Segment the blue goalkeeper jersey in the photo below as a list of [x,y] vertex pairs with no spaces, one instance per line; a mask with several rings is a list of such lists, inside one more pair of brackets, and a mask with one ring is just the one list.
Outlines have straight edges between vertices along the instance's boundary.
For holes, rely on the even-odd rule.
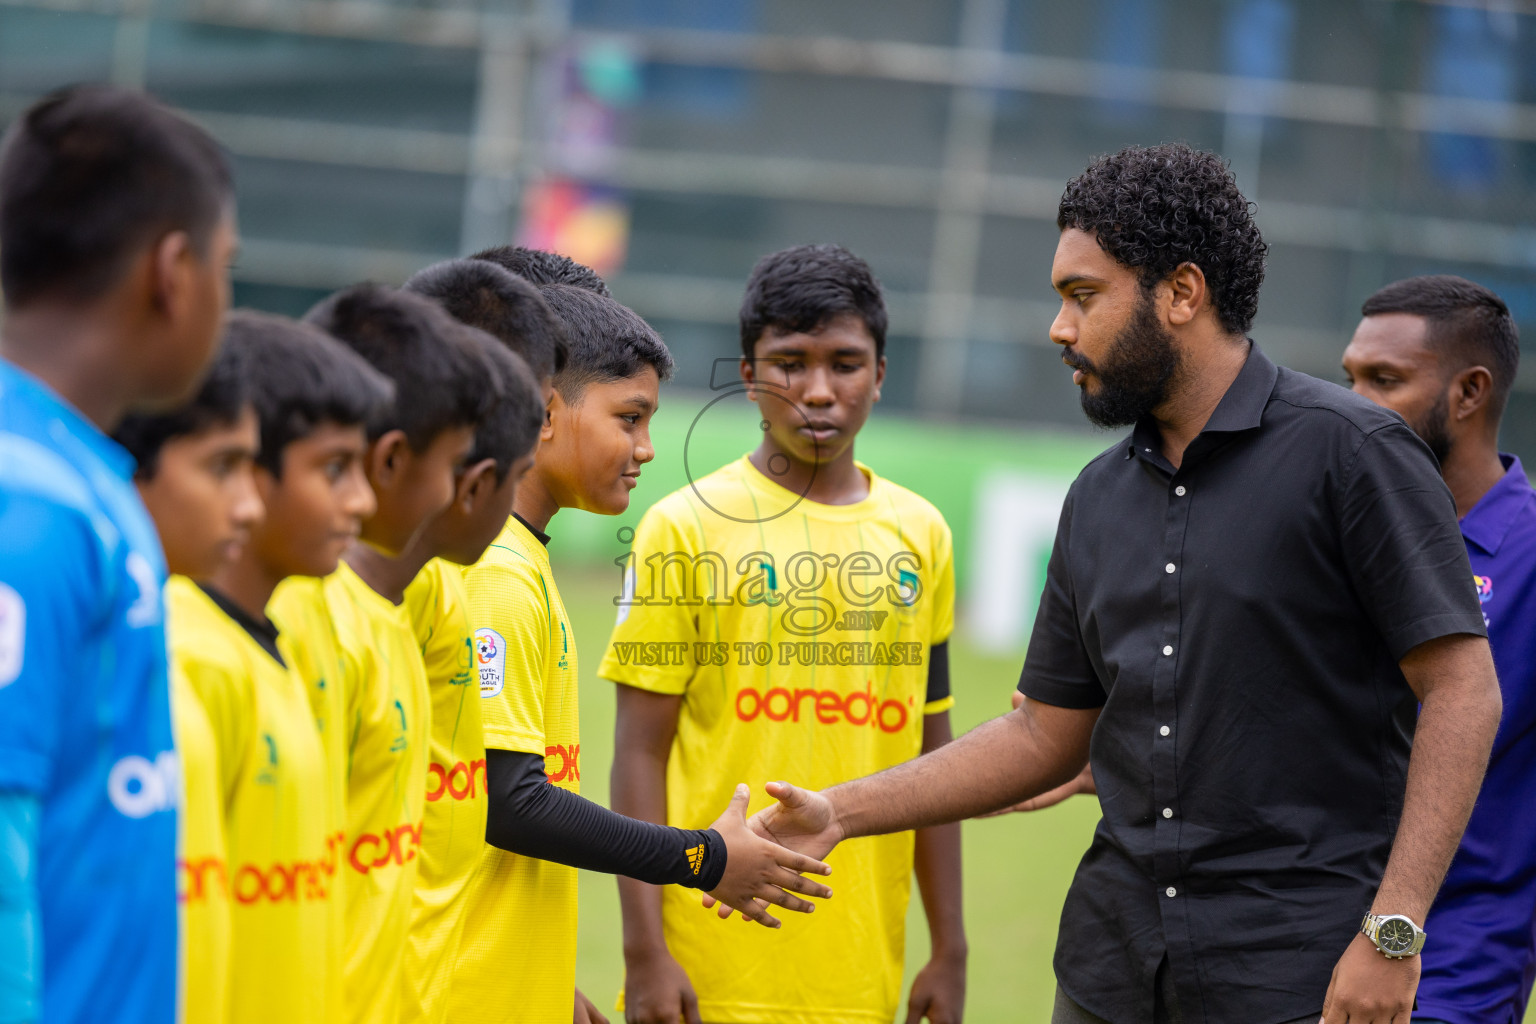
[[[122,1024],[169,1024],[177,1015],[176,809],[181,791],[170,721],[162,590],[166,568],[156,532],[132,482],[133,461],[127,453],[38,380],[0,360],[0,790],[31,797],[39,808],[33,871],[42,943],[37,949],[0,948],[8,964],[31,960],[41,981],[34,1019],[49,1024],[110,1020]],[[1,1006],[29,998],[24,992],[0,993]]]

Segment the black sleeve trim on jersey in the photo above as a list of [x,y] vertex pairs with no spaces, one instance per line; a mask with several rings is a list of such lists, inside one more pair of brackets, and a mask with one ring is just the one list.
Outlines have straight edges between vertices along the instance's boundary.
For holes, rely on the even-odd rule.
[[929,650],[929,664],[925,702],[929,704],[951,697],[950,667],[947,641],[931,646]]
[[719,885],[725,871],[727,855],[723,838],[713,829],[691,830],[659,825],[624,816],[548,782],[544,758],[536,754],[487,749],[486,770],[489,798],[486,838],[489,844],[515,854],[610,874],[620,874],[653,884],[676,884],[708,891]]

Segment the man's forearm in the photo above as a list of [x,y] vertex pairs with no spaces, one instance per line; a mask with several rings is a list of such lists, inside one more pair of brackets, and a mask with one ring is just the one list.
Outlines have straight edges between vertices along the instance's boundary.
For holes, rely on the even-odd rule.
[[985,723],[942,748],[869,777],[832,787],[824,793],[832,803],[842,837],[882,834],[956,822],[1021,801],[1073,779],[1087,759],[1089,739],[1099,711],[1058,708],[1028,700],[1019,710]]
[[1402,814],[1393,847],[1373,908],[1377,914],[1405,914],[1422,925],[1454,855],[1480,789],[1501,712],[1501,698],[1489,648],[1483,638],[1463,636],[1428,642],[1404,658],[1403,671],[1422,699],[1409,768]]

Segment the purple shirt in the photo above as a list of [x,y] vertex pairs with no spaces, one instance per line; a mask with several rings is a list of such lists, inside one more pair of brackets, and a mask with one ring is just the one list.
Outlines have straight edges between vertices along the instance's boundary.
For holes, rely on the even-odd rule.
[[1536,497],[1517,457],[1502,455],[1507,472],[1460,522],[1486,623],[1503,697],[1503,713],[1486,778],[1456,856],[1425,924],[1427,937],[1416,1017],[1439,1018],[1451,1024],[1519,1024],[1536,975]]

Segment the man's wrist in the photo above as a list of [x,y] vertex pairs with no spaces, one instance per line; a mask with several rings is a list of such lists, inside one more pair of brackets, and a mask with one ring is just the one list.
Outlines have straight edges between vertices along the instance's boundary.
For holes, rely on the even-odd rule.
[[837,845],[850,838],[858,837],[865,834],[855,831],[856,823],[850,821],[842,804],[846,803],[850,788],[856,792],[859,782],[865,780],[858,780],[852,783],[844,783],[822,791],[831,809],[831,819],[828,827],[833,830]]
[[1419,955],[1426,943],[1427,934],[1416,920],[1404,914],[1378,914],[1374,910],[1364,916],[1358,931],[1381,955],[1393,960],[1410,958]]
[[1416,899],[1400,897],[1378,893],[1368,913],[1380,917],[1397,915],[1408,917],[1421,927],[1428,914],[1430,902]]

